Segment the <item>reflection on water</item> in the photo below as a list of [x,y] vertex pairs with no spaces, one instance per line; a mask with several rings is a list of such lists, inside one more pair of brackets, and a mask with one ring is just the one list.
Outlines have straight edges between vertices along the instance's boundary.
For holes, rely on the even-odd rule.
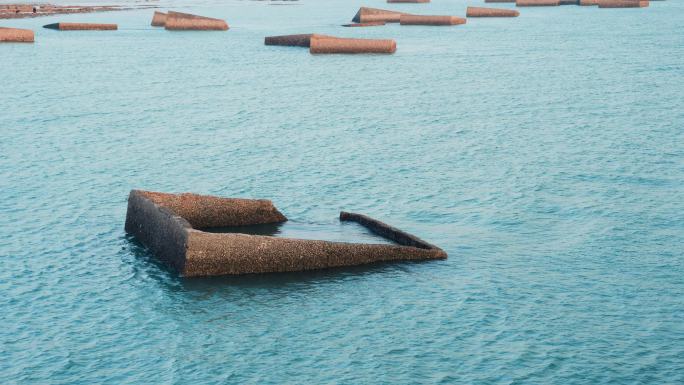
[[394,242],[379,236],[371,232],[363,226],[353,222],[321,223],[309,223],[288,221],[286,222],[254,225],[240,226],[222,227],[203,229],[205,231],[215,233],[242,233],[247,234],[313,240],[322,240],[340,242],[394,244]]

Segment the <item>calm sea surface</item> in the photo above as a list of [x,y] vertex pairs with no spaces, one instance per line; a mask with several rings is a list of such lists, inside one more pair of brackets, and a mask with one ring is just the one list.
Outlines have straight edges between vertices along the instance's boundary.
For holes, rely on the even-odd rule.
[[[433,0],[431,4],[390,6],[379,0],[304,0],[290,5],[231,0],[160,3],[164,7],[228,19],[230,32],[171,32],[150,27],[151,10],[0,21],[0,25],[35,29],[36,44],[0,46],[0,383],[5,384],[564,384],[684,384],[684,1],[652,2],[650,8],[609,10],[586,7],[523,8],[518,19],[469,19],[467,25],[448,28],[412,27],[342,28],[362,5],[433,14],[465,15],[466,1]],[[341,209],[374,216],[446,249],[448,261],[387,264],[316,272],[187,280],[166,269],[123,232],[127,194],[133,188],[270,199],[295,222],[333,226]],[[398,52],[390,56],[311,56],[306,49],[263,46],[265,35],[313,32],[354,37],[395,38]],[[56,32],[40,26],[57,21],[118,22],[117,32]]]

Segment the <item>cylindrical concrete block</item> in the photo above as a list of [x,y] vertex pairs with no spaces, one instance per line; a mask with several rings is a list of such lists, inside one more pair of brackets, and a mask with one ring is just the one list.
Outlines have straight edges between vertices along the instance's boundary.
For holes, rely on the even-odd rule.
[[560,0],[516,0],[516,6],[559,6],[560,4]]
[[371,8],[365,7],[361,7],[352,20],[352,21],[356,23],[377,22],[385,22],[390,23],[394,22],[398,23],[400,18],[401,12],[391,11],[380,9]]
[[519,16],[519,11],[515,10],[503,9],[492,8],[474,7],[468,7],[466,16],[469,17],[515,17]]
[[290,35],[272,36],[265,38],[265,45],[288,46],[310,47],[310,40],[315,37],[316,38],[334,38],[334,37],[325,35],[313,34],[298,34],[294,35]]
[[0,27],[0,42],[11,42],[34,43],[34,33],[32,30],[24,29],[8,28]]
[[156,11],[155,10],[151,24],[151,26],[160,27],[166,26],[165,25],[167,15],[168,14]]
[[645,0],[599,0],[598,4],[599,8],[632,8],[649,7],[649,1]]
[[312,38],[310,42],[310,53],[315,54],[352,54],[371,53],[390,54],[396,52],[396,44],[395,40],[365,39],[337,38]]
[[464,18],[453,16],[425,15],[413,15],[403,14],[400,18],[400,25],[421,25],[442,26],[446,26],[464,24],[468,21]]
[[341,26],[348,27],[366,27],[379,26],[383,26],[387,24],[383,21],[378,21],[376,22],[354,23],[348,24],[344,24]]
[[228,24],[224,20],[195,15],[169,11],[167,15],[165,25],[165,29],[170,30],[215,30],[224,31],[229,29]]
[[53,24],[49,24],[44,26],[44,28],[57,30],[64,31],[70,31],[93,30],[117,30],[118,28],[117,24],[109,24],[87,23],[55,23]]

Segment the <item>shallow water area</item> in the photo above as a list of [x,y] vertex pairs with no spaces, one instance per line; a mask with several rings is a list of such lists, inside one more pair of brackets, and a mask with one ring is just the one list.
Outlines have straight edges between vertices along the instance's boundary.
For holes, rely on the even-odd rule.
[[216,233],[237,233],[299,239],[314,240],[322,240],[336,242],[377,244],[395,244],[395,242],[374,234],[361,225],[354,223],[343,222],[333,223],[312,223],[287,221],[280,223],[239,226],[219,227],[202,229],[202,231]]
[[[358,384],[684,384],[684,47],[684,1],[658,1],[643,9],[606,9],[572,6],[521,8],[518,18],[474,19],[456,27],[398,26],[345,28],[360,6],[463,16],[467,5],[510,8],[514,5],[455,0],[416,4],[388,4],[380,0],[301,0],[283,7],[260,1],[159,1],[160,8],[226,19],[232,29],[224,32],[172,32],[150,26],[153,9],[0,21],[1,26],[34,29],[35,44],[0,44],[0,339],[0,384]],[[341,210],[366,214],[428,241],[448,252],[449,260],[386,264],[311,272],[194,279],[179,278],[123,232],[130,189],[269,199],[294,223],[333,224]],[[394,55],[310,55],[305,48],[264,46],[265,36],[312,32],[347,37],[394,38],[398,46]],[[118,31],[53,31],[41,26],[57,22],[117,23]]]

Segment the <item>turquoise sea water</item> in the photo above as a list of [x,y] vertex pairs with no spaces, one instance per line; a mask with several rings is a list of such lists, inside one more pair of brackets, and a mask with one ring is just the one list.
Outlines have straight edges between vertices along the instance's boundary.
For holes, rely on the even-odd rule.
[[[652,2],[650,8],[613,10],[582,7],[525,8],[518,19],[470,19],[467,25],[448,28],[413,27],[341,28],[362,4],[432,14],[464,15],[466,2],[433,0],[431,4],[390,6],[379,0],[305,0],[289,6],[247,1],[161,2],[179,10],[225,18],[232,27],[229,32],[175,33],[149,27],[151,10],[0,21],[0,25],[35,29],[36,44],[0,46],[0,383],[5,384],[564,384],[684,384],[684,2]],[[304,273],[184,280],[162,266],[123,232],[127,194],[131,188],[272,199],[283,213],[298,223],[334,224],[340,210],[363,212],[414,234],[447,250],[448,261],[387,264]],[[306,49],[263,46],[263,36],[307,32],[397,39],[395,56],[311,56]],[[118,22],[118,32],[59,32],[39,28],[46,23],[76,21]]]

